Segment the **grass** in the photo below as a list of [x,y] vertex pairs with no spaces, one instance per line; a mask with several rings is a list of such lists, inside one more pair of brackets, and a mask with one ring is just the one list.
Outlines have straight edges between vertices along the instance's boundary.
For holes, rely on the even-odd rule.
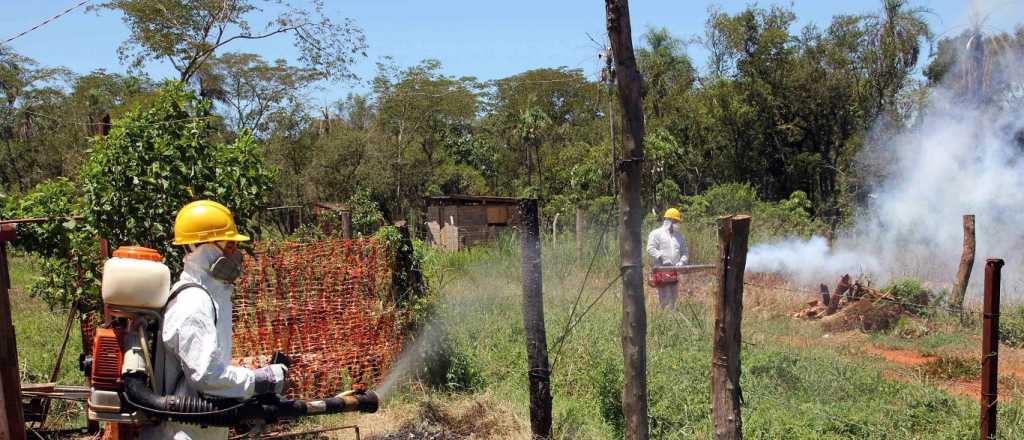
[[[25,288],[36,272],[32,259],[25,257],[15,257],[10,260],[12,319],[15,327],[19,352],[19,368],[23,383],[44,383],[49,381],[60,346],[67,317],[67,310],[52,310],[43,302],[30,296]],[[81,334],[77,323],[73,327],[57,381],[61,384],[84,384],[84,377],[77,367],[78,355],[81,351]]]
[[[26,286],[38,272],[33,260],[24,256],[14,256],[10,259],[9,266],[12,287],[10,294],[12,309],[12,319],[15,328],[19,368],[22,383],[49,383],[54,368],[57,354],[59,352],[67,316],[67,310],[52,310],[42,301],[32,297],[27,293]],[[78,357],[82,350],[80,329],[77,323],[73,326],[56,383],[68,385],[80,385],[85,383],[85,378],[78,368]],[[84,423],[84,408],[78,403],[58,402],[52,407],[48,421],[48,427],[78,426]]]
[[[858,346],[824,339],[819,326],[791,319],[787,313],[799,303],[762,290],[750,289],[745,299],[742,372],[744,435],[751,439],[957,439],[977,436],[978,404],[967,398],[953,396],[931,385],[926,377],[909,381],[889,380],[885,360],[863,355]],[[444,432],[487,438],[525,438],[529,419],[521,304],[519,242],[508,236],[495,245],[456,253],[428,253],[428,270],[434,287],[443,295],[434,317],[448,329],[447,342],[458,360],[446,378],[457,392],[431,389],[416,383],[404,383],[379,414],[308,419],[295,428],[361,424],[368,439],[385,433]],[[594,270],[586,277],[592,249],[577,263],[572,243],[544,244],[543,257],[546,326],[551,352],[555,434],[558,439],[613,439],[622,437],[621,393],[622,365],[619,331],[621,316],[620,285],[612,282],[617,271],[617,247],[609,235],[594,261]],[[706,301],[684,298],[677,313],[662,312],[648,302],[648,375],[652,439],[711,439],[709,387],[711,310]],[[13,294],[22,368],[25,379],[49,374],[65,313],[52,311],[17,288]],[[912,339],[897,331],[863,337],[860,343],[936,351],[973,347],[969,334],[959,334],[957,328],[940,326]],[[1024,438],[1024,409],[1011,403],[1000,405],[1000,438]],[[82,382],[74,363],[80,349],[76,328],[60,380],[63,384]],[[13,259],[12,276],[16,287],[24,286],[33,271],[30,259]],[[555,344],[566,328],[581,285],[585,285],[572,322],[592,303],[559,350]],[[686,280],[697,285],[706,295],[711,285]]]
[[[886,379],[884,361],[857,354],[857,350],[824,343],[797,344],[792,341],[821,339],[819,327],[787,318],[785,311],[762,306],[745,316],[742,373],[744,399],[743,424],[747,439],[810,439],[963,438],[975,435],[977,427],[977,404],[969,399],[950,395],[922,381],[909,382]],[[528,420],[524,338],[521,319],[518,257],[514,246],[500,247],[476,249],[453,258],[459,262],[449,270],[440,317],[447,323],[457,350],[466,352],[483,378],[485,393],[512,404],[519,420]],[[598,259],[597,269],[584,290],[584,305],[597,300],[596,305],[568,337],[561,351],[551,350],[556,438],[603,439],[621,438],[622,421],[620,401],[622,368],[619,327],[622,312],[617,284],[601,299],[595,300],[617,271],[611,255]],[[702,302],[686,301],[678,313],[660,312],[649,302],[648,373],[652,438],[669,439],[711,438],[709,386],[711,310]],[[544,251],[544,281],[546,322],[550,348],[563,332],[587,264],[577,264],[566,247],[546,245]],[[1024,437],[1024,409],[1006,403],[1000,407],[1001,435],[1006,438]],[[922,341],[933,349],[962,342],[962,337],[933,333],[905,344],[910,347]],[[474,399],[474,393],[456,395],[455,399]],[[416,400],[414,395],[403,396],[403,405]],[[750,303],[772,301],[750,298]]]

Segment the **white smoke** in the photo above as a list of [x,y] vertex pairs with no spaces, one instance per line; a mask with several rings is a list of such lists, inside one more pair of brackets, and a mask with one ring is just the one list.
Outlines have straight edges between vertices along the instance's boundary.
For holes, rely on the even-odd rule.
[[791,239],[767,245],[755,246],[748,251],[746,269],[753,272],[771,272],[788,274],[801,284],[808,284],[825,279],[833,279],[844,273],[856,274],[877,272],[879,265],[874,258],[847,251],[830,251],[826,238],[815,236],[809,240]]
[[748,257],[750,269],[784,273],[801,282],[833,280],[844,273],[854,275],[863,267],[882,282],[899,277],[913,277],[939,285],[950,286],[957,270],[963,245],[962,215],[976,215],[976,256],[970,286],[970,292],[980,292],[986,257],[1002,258],[1007,262],[1003,272],[1003,294],[1006,299],[1020,299],[1024,278],[1018,275],[1024,257],[1024,109],[1021,103],[1024,99],[1024,66],[1016,59],[1005,57],[990,64],[991,69],[1009,80],[1012,86],[1006,98],[984,105],[968,104],[948,87],[931,88],[913,126],[892,134],[876,130],[870,138],[883,140],[867,150],[858,167],[869,172],[883,168],[887,176],[872,191],[867,204],[855,218],[854,227],[838,236],[831,252],[820,237],[798,242],[792,240],[753,246]]

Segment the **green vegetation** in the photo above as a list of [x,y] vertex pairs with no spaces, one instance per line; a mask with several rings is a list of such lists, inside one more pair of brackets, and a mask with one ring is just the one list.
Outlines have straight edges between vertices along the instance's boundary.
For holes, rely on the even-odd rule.
[[[178,208],[191,201],[205,198],[223,201],[233,212],[241,230],[252,230],[256,215],[266,204],[267,195],[275,175],[265,164],[251,135],[243,133],[232,142],[218,142],[209,110],[211,104],[185,91],[180,82],[164,85],[147,108],[129,112],[114,122],[109,134],[95,139],[91,154],[76,180],[57,178],[39,185],[21,198],[9,200],[2,213],[5,218],[46,216],[67,218],[58,221],[25,226],[15,246],[40,256],[44,270],[30,288],[31,292],[54,306],[66,306],[75,298],[83,298],[87,304],[95,305],[99,290],[98,246],[96,237],[108,238],[111,246],[140,245],[158,249],[174,272],[180,270],[180,248],[172,246],[174,218]],[[69,219],[74,216],[85,217],[80,220]]]
[[[198,86],[209,125],[168,123],[171,134],[188,124],[210,145],[235,142],[255,147],[262,159],[280,172],[265,202],[275,205],[308,205],[320,201],[372,200],[387,220],[405,219],[418,226],[425,215],[424,197],[459,193],[539,197],[544,223],[571,216],[577,206],[599,215],[614,209],[610,129],[622,133],[614,91],[582,70],[563,67],[538,68],[491,81],[446,75],[439,60],[426,59],[408,66],[382,59],[367,94],[349,96],[325,107],[312,97],[321,79],[351,78],[351,68],[366,46],[357,23],[327,18],[323,2],[282,3],[261,15],[255,12],[264,1],[210,2],[111,0],[98,3],[96,9],[118,13],[130,33],[120,53],[133,67],[163,59]],[[934,58],[921,59],[932,34],[925,21],[926,11],[902,0],[885,2],[885,8],[797,27],[798,18],[787,7],[750,7],[731,13],[711,9],[701,36],[710,56],[703,63],[689,57],[684,31],[654,27],[639,35],[636,56],[646,87],[647,152],[643,171],[644,211],[691,203],[699,216],[707,214],[693,197],[716,188],[779,203],[776,211],[749,204],[766,231],[800,211],[802,226],[786,234],[803,235],[842,225],[886,167],[859,167],[855,161],[883,141],[866,134],[872,126],[899,131],[919,115],[921,101],[948,75],[957,76],[955,49],[967,33],[939,40]],[[0,193],[15,197],[54,177],[77,179],[91,154],[89,139],[103,131],[107,114],[115,121],[152,107],[162,93],[159,80],[100,71],[82,74],[45,66],[2,46],[0,60]],[[240,39],[282,38],[295,37],[300,55],[295,65],[250,53],[229,52]],[[1020,35],[984,35],[987,59],[1024,45]],[[926,65],[927,82],[913,80],[914,71]]]
[[1000,340],[1002,343],[1013,347],[1024,348],[1024,305],[1019,305],[1015,307],[1008,307],[1009,310],[1001,313],[1000,320]]
[[[793,338],[817,338],[815,326],[790,319],[785,313],[761,313],[745,318],[743,354],[744,430],[748,438],[862,439],[909,438],[931,439],[968,437],[976,432],[977,404],[970,399],[952,396],[923,382],[886,379],[884,362],[826,343],[796,346]],[[619,328],[621,313],[616,284],[598,300],[614,270],[614,255],[597,257],[598,268],[585,287],[581,309],[596,300],[596,304],[569,336],[560,351],[554,343],[563,333],[588,261],[575,263],[569,243],[544,246],[545,309],[553,370],[556,438],[620,438],[622,426],[620,400],[622,374]],[[510,241],[491,247],[479,247],[463,253],[441,254],[432,259],[431,273],[446,273],[439,317],[465,364],[449,370],[452,378],[469,371],[457,388],[456,399],[483,399],[471,384],[484,380],[488,395],[502,396],[525,418],[528,402],[525,381],[525,349],[520,306],[518,245]],[[710,438],[709,399],[710,307],[689,297],[677,314],[650,310],[648,378],[651,396],[651,426],[653,438],[673,439]],[[1011,438],[1024,434],[1013,421],[1024,417],[1024,408],[1011,404],[1001,405],[1002,435]],[[936,374],[961,376],[960,363],[952,366],[936,365]],[[399,395],[395,404],[419,401],[416,392]]]

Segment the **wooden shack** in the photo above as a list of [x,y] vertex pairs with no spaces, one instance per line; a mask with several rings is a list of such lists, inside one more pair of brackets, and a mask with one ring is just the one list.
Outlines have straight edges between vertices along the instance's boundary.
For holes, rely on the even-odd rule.
[[519,199],[507,197],[452,195],[427,198],[427,224],[430,234],[430,240],[434,245],[450,250],[460,250],[478,243],[494,241],[501,233],[509,231],[519,224],[518,207]]

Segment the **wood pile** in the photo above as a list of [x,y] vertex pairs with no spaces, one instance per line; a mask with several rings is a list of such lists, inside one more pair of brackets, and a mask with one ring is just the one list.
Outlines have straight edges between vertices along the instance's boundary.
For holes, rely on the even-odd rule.
[[849,274],[844,274],[837,282],[834,290],[830,293],[827,284],[819,285],[821,298],[808,302],[803,308],[792,314],[792,318],[811,320],[817,320],[834,315],[843,313],[843,309],[864,299],[871,302],[884,301],[895,301],[890,295],[878,289],[869,287],[866,280],[852,280]]

